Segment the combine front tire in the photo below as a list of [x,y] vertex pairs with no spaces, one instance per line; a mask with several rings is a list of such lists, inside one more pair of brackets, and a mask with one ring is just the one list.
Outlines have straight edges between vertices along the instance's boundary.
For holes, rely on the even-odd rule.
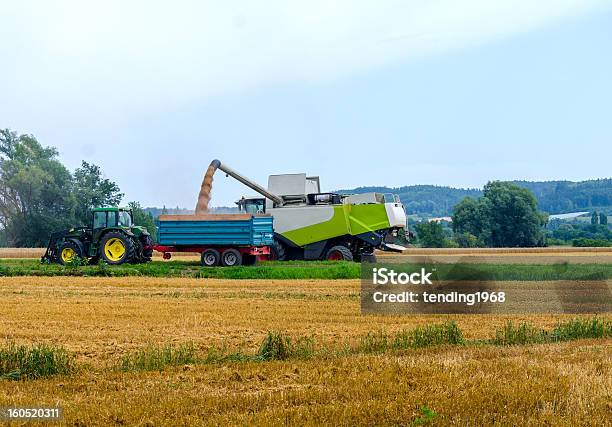
[[82,258],[83,255],[79,246],[74,241],[67,240],[60,244],[58,250],[58,262],[63,265],[68,264],[74,261],[78,258]]
[[131,238],[125,234],[120,232],[108,232],[102,239],[100,243],[99,253],[101,258],[107,263],[113,265],[117,265],[129,262],[135,259],[135,249]]
[[334,246],[327,252],[325,260],[338,261],[342,260],[347,261],[353,261],[353,256],[350,250],[346,246],[338,245],[339,246]]

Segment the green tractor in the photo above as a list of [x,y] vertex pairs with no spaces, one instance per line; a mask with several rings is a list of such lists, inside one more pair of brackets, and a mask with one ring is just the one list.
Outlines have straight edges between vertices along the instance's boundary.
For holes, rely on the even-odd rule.
[[153,241],[148,231],[143,227],[133,225],[133,214],[131,209],[114,207],[92,208],[92,226],[73,228],[56,232],[51,235],[47,249],[40,262],[65,264],[71,263],[78,259],[87,260],[91,263],[96,263],[100,260],[115,265],[126,263],[141,263],[150,261],[153,253]]

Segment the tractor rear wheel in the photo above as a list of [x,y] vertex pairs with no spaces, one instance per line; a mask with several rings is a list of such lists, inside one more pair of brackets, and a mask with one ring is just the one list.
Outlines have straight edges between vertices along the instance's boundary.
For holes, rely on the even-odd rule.
[[109,264],[113,265],[117,265],[134,260],[135,256],[135,249],[131,238],[122,232],[112,231],[104,235],[100,242],[99,250],[99,254],[102,259]]
[[68,240],[60,244],[58,250],[58,262],[63,265],[70,264],[78,259],[83,257],[80,247],[74,241]]
[[232,249],[227,249],[222,253],[221,258],[221,262],[223,266],[231,267],[232,266],[238,266],[242,264],[242,255],[238,250],[231,248]]
[[346,261],[353,261],[353,256],[350,250],[346,246],[339,245],[331,247],[326,255],[326,260],[339,261],[343,260]]

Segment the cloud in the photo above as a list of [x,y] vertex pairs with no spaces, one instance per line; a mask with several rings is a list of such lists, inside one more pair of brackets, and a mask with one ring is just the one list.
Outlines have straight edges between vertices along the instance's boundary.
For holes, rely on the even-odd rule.
[[197,100],[280,84],[312,84],[448,51],[479,45],[528,31],[604,7],[607,2],[592,0],[494,0],[336,1],[315,0],[295,2],[269,0],[265,2],[184,2],[67,1],[13,2],[0,6],[4,22],[0,31],[0,56],[11,59],[0,70],[0,80],[4,101],[0,108],[1,115],[36,114],[50,118],[65,115],[68,107],[72,117],[90,120],[120,120]]

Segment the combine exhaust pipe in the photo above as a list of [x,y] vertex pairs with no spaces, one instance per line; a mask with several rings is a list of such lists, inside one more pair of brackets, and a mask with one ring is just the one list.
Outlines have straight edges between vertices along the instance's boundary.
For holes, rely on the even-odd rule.
[[278,205],[282,205],[284,202],[282,198],[276,195],[269,192],[264,188],[256,183],[241,175],[229,167],[220,162],[219,160],[215,159],[210,164],[217,169],[219,169],[243,184],[257,192],[272,201]]

